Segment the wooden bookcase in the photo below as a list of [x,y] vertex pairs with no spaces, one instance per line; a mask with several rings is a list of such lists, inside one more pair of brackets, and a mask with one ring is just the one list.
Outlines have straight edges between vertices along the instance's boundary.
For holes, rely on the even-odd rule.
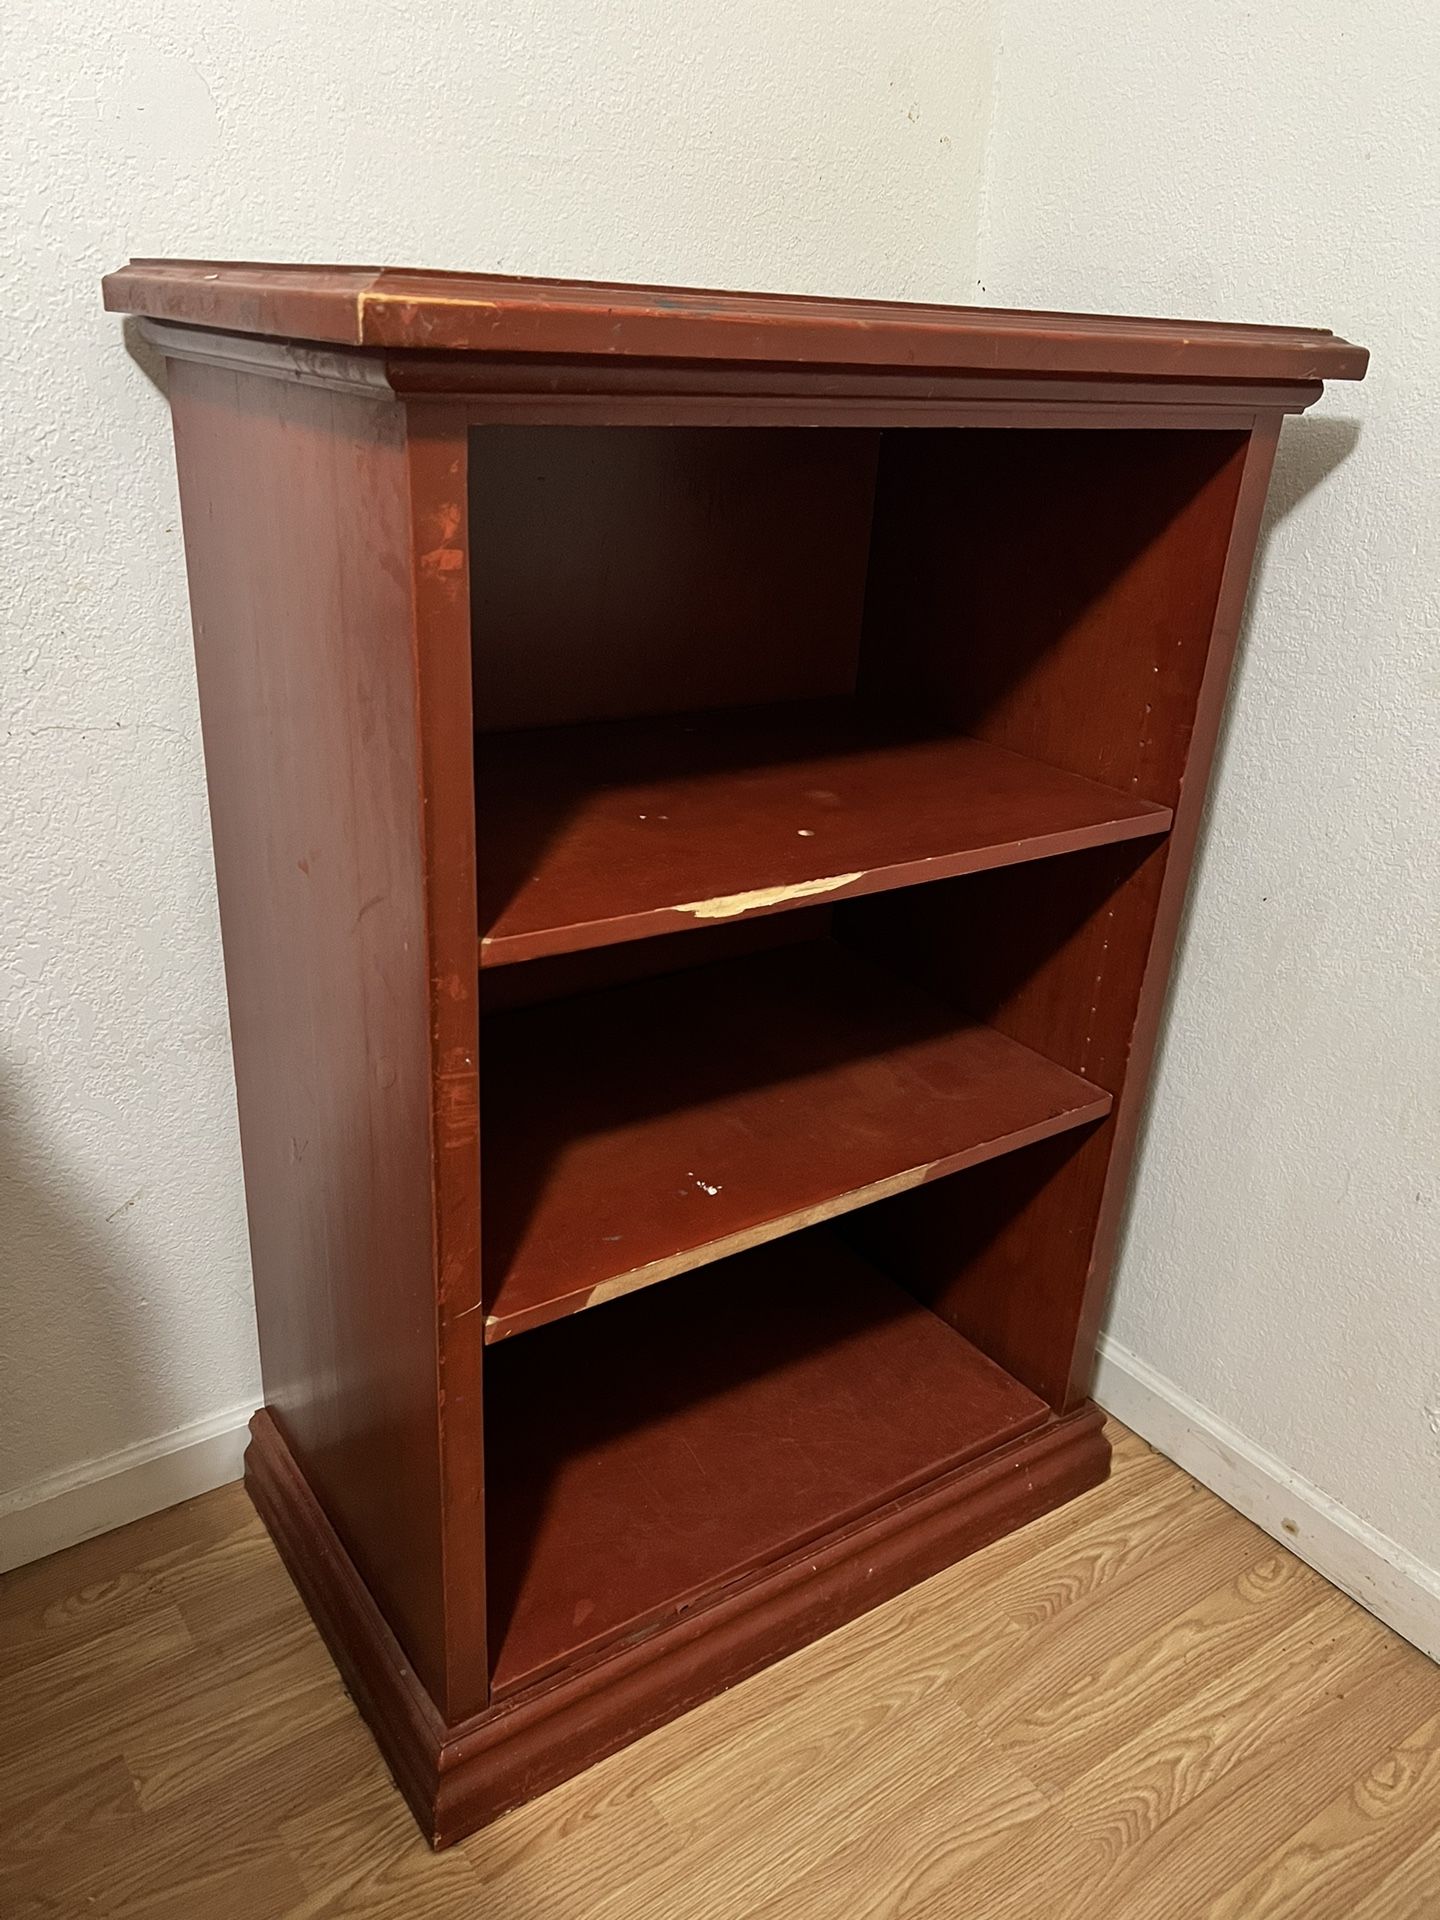
[[246,1467],[254,1498],[427,1835],[446,1842],[1105,1476],[1108,1454],[1087,1382],[1143,1093],[1279,425],[1366,357],[1328,332],[931,308],[359,269],[136,261],[104,285],[168,361],[230,997],[265,1388]]

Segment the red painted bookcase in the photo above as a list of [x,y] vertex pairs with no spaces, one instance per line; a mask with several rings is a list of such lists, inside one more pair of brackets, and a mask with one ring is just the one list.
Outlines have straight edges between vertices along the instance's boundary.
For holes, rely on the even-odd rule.
[[1108,1453],[1087,1382],[1141,1105],[1278,431],[1333,379],[1361,378],[1365,353],[1324,331],[938,308],[388,270],[139,260],[106,279],[105,294],[165,356],[177,449],[233,1034],[266,1399],[246,1462],[252,1495],[427,1836],[441,1845],[1105,1476]]

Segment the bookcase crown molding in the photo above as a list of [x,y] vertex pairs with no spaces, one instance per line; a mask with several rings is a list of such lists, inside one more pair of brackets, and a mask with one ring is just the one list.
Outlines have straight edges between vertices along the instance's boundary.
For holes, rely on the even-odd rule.
[[950,306],[374,267],[135,259],[103,281],[106,308],[196,327],[347,347],[503,355],[701,360],[831,370],[866,367],[1003,376],[1074,375],[1103,379],[1294,383],[1363,378],[1369,353],[1324,329]]

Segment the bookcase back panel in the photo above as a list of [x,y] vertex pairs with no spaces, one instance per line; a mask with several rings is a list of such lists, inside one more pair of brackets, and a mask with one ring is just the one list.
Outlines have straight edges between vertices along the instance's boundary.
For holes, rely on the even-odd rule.
[[887,436],[882,452],[861,686],[904,707],[918,698],[967,732],[1177,809],[1175,831],[1164,840],[1091,849],[1064,860],[999,870],[836,909],[840,934],[988,1024],[1107,1090],[1117,1104],[1098,1126],[884,1204],[852,1228],[859,1244],[884,1250],[882,1265],[1030,1388],[1061,1409],[1083,1397],[1122,1189],[1111,1174],[1118,1142],[1133,1135],[1139,1106],[1123,1102],[1137,1058],[1145,1072],[1241,602],[1273,442],[1225,432],[1051,433]]
[[1175,805],[1212,628],[1248,437],[1226,431],[943,430],[889,433],[882,437],[860,682],[862,696],[1162,804]]
[[[1089,850],[1062,860],[982,874],[836,910],[842,937],[980,1020],[1119,1097],[1125,1089],[1140,996],[1169,848],[1164,841]],[[875,1208],[854,1227],[858,1245],[1016,1377],[1058,1407],[1067,1399],[1092,1272],[1096,1232],[1115,1136],[1113,1115],[1083,1133],[1039,1145]]]
[[477,428],[470,435],[470,516],[477,725],[483,730],[555,725],[594,719],[845,694],[854,691],[878,435],[865,430],[504,426]]

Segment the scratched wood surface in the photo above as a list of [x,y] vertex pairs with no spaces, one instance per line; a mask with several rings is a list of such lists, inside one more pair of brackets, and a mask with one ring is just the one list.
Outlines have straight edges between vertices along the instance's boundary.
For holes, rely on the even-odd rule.
[[815,941],[497,1016],[485,1025],[482,1157],[485,1197],[486,1340],[494,1341],[634,1291],[1104,1117],[1111,1105],[1108,1093],[828,941]]
[[490,966],[793,907],[809,897],[834,901],[1165,832],[1170,809],[959,734],[883,734],[860,704],[839,700],[488,736],[479,743],[477,782],[489,853],[480,885],[480,964]]
[[1293,1557],[1118,1428],[1112,1481],[828,1637],[438,1857],[421,1840],[241,1490],[228,1487],[0,1581],[0,1906],[12,1920],[88,1915],[145,1920],[650,1920],[980,1920],[1429,1920],[1440,1906],[1440,1672]]
[[139,258],[105,278],[106,308],[247,333],[369,347],[617,356],[672,356],[775,363],[971,368],[991,374],[1011,370],[1141,376],[1304,380],[1363,377],[1369,354],[1325,329],[939,306],[812,296],[541,279],[361,265],[340,266]]

